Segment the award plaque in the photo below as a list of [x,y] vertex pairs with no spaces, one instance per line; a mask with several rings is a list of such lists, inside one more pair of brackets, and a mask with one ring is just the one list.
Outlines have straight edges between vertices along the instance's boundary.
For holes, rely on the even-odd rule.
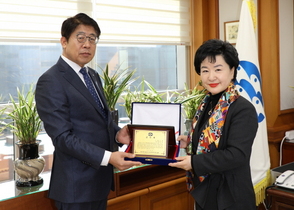
[[165,126],[147,125],[130,124],[128,127],[131,138],[131,142],[125,152],[130,152],[135,154],[136,156],[133,160],[139,161],[143,163],[152,164],[166,165],[170,162],[175,162],[175,158],[178,153],[178,146],[175,142],[175,132],[173,126]]
[[138,156],[153,156],[165,158],[167,157],[168,137],[168,132],[167,130],[163,130],[141,129],[138,128],[133,130],[133,139],[136,141],[133,141],[133,148],[132,152]]

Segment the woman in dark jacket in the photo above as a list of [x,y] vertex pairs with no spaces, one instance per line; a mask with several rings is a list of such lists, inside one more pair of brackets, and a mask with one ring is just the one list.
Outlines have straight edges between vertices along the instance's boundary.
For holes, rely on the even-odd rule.
[[189,136],[179,136],[179,141],[181,141],[181,147],[186,148],[188,156],[177,157],[178,162],[169,164],[170,166],[181,168],[187,171],[187,185],[191,193],[195,200],[197,210],[255,210],[255,196],[250,171],[250,161],[251,149],[256,133],[258,127],[257,114],[253,105],[239,94],[234,84],[236,77],[239,63],[238,54],[235,48],[229,43],[217,39],[213,39],[205,42],[197,51],[195,55],[194,65],[196,72],[201,76],[202,84],[208,92],[199,106],[195,116],[195,123]]

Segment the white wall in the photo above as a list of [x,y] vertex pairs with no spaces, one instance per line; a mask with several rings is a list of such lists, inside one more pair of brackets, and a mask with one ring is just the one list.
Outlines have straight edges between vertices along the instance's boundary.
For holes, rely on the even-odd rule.
[[283,110],[294,108],[294,89],[291,88],[291,86],[294,86],[294,57],[293,46],[294,48],[293,39],[293,0],[279,0],[279,18],[280,18],[279,22],[280,32],[279,36],[280,40],[280,109]]
[[242,2],[242,0],[219,0],[219,21],[220,39],[224,40],[224,22],[231,21],[239,20]]

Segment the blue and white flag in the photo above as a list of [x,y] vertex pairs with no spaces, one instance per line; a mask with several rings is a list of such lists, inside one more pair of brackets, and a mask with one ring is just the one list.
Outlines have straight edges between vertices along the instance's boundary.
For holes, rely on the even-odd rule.
[[264,190],[268,185],[270,180],[270,162],[267,131],[266,120],[264,109],[264,104],[261,89],[261,77],[259,67],[257,43],[255,29],[256,31],[256,13],[254,3],[252,0],[243,0],[239,22],[238,35],[236,44],[236,48],[239,54],[240,64],[238,69],[236,86],[240,94],[251,102],[255,106],[258,118],[259,127],[252,147],[252,151],[250,163],[252,180],[256,196],[256,205],[260,204],[265,199]]

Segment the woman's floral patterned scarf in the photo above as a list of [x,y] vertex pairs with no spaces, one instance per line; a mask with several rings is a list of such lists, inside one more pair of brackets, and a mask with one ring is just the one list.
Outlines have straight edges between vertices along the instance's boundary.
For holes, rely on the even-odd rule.
[[[218,148],[219,141],[222,134],[223,126],[224,125],[227,113],[230,106],[239,96],[238,92],[237,92],[233,83],[231,83],[228,87],[226,91],[222,94],[211,115],[208,121],[205,125],[200,136],[196,154],[200,154],[212,152]],[[210,96],[211,95],[207,94],[198,108],[195,115],[196,122],[198,121],[199,117],[203,111]]]

